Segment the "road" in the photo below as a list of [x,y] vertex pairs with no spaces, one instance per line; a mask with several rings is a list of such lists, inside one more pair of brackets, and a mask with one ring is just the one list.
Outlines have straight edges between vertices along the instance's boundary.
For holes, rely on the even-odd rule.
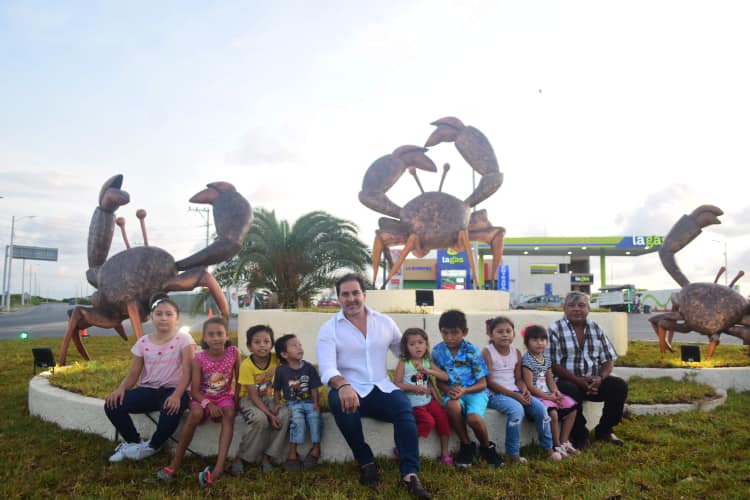
[[[62,338],[67,328],[67,312],[72,306],[60,303],[48,303],[0,314],[0,340],[17,339],[21,331],[25,331],[29,333],[30,338]],[[191,331],[196,332],[201,330],[202,323],[206,320],[206,315],[191,315],[181,314],[180,319],[180,325],[186,325],[191,327]],[[87,330],[90,336],[117,336],[115,330],[92,327]],[[127,319],[122,323],[128,335],[132,337],[132,327]],[[153,325],[148,322],[143,324],[144,334],[153,333]],[[237,319],[233,317],[230,321],[230,331],[237,331]]]
[[[73,307],[66,304],[56,303],[49,303],[0,314],[0,340],[17,339],[20,332],[24,331],[28,332],[31,338],[62,338],[67,328],[67,310]],[[649,315],[641,314],[630,314],[628,318],[628,335],[630,340],[657,341],[657,337],[654,333],[648,320]],[[192,332],[200,331],[202,323],[207,319],[205,315],[189,315],[183,314],[180,318],[180,324],[190,326]],[[686,334],[676,333],[674,340],[680,343],[708,343],[708,337],[694,332]],[[87,330],[90,336],[112,336],[117,335],[114,330],[92,327]],[[725,345],[742,345],[742,340],[728,335],[722,335],[721,342]],[[128,335],[132,337],[132,329],[130,322],[126,320],[123,325]],[[148,322],[143,325],[144,334],[153,332],[153,325]],[[237,318],[231,318],[230,323],[230,331],[237,331]]]

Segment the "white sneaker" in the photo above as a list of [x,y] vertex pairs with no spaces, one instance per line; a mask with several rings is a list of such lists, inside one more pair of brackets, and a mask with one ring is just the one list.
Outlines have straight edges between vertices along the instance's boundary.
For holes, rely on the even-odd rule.
[[562,444],[562,448],[564,448],[566,453],[570,456],[575,455],[579,455],[580,451],[575,448],[570,442],[571,441],[566,441],[566,442]]
[[127,459],[135,461],[139,461],[149,457],[160,451],[149,446],[150,441],[145,441],[123,449],[123,453]]
[[562,457],[560,453],[556,451],[553,451],[552,453],[548,455],[550,460],[555,461],[561,461],[562,459]]
[[123,461],[126,457],[125,450],[129,448],[137,445],[137,443],[131,443],[121,442],[116,448],[114,454],[109,457],[109,462],[114,463],[118,463]]
[[569,458],[569,456],[564,446],[560,446],[556,447],[555,446],[554,451],[560,454],[563,460]]

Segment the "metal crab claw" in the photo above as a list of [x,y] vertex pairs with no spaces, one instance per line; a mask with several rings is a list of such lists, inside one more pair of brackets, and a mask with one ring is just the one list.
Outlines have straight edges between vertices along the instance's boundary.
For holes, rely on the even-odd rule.
[[425,155],[428,149],[413,145],[405,145],[397,148],[390,154],[381,157],[374,161],[365,173],[359,198],[364,205],[373,210],[395,218],[400,218],[401,207],[395,204],[386,194],[410,166],[431,172],[437,172],[437,168],[433,161]]
[[683,215],[669,232],[665,238],[659,253],[660,258],[665,269],[680,286],[686,286],[690,281],[680,270],[675,260],[675,254],[691,242],[702,232],[702,228],[712,225],[721,223],[717,216],[723,215],[723,211],[718,207],[711,205],[701,205],[695,209],[688,215]]
[[437,127],[426,141],[425,147],[431,147],[443,142],[454,142],[456,148],[469,166],[481,176],[479,184],[474,192],[464,201],[472,208],[496,192],[503,183],[503,175],[500,171],[494,151],[487,137],[479,130],[471,126],[466,126],[462,121],[455,117],[445,117],[430,123]]
[[252,224],[252,209],[249,202],[239,193],[233,185],[227,182],[215,182],[207,185],[207,189],[203,190],[191,197],[190,201],[196,203],[209,204],[213,206],[214,222],[218,238],[210,245],[199,252],[176,263],[178,269],[183,270],[215,264],[231,258],[239,252],[244,238]]

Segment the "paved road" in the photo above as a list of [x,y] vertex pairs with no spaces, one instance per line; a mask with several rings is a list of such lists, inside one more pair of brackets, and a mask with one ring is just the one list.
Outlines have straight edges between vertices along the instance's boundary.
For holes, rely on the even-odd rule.
[[[648,319],[652,315],[642,314],[628,314],[628,336],[629,340],[651,341],[657,342],[658,338],[654,332]],[[676,332],[673,341],[680,343],[698,343],[707,344],[709,340],[707,336],[693,332],[684,334]],[[742,345],[743,343],[741,339],[728,335],[721,335],[721,344],[726,345]]]
[[[0,314],[0,340],[17,339],[20,332],[24,331],[28,332],[31,338],[62,338],[67,328],[67,312],[72,306],[60,303],[50,303],[37,306],[20,309],[7,313]],[[190,326],[192,331],[196,332],[200,331],[202,324],[206,319],[206,315],[190,315],[182,314],[180,318],[180,324]],[[117,336],[115,330],[90,327],[87,332],[92,336]],[[153,332],[153,325],[148,322],[143,325],[143,331],[147,334]],[[130,322],[126,320],[123,325],[128,335],[132,337],[132,329]],[[230,321],[230,330],[236,331],[237,325],[237,319],[233,317]]]
[[[67,328],[67,311],[71,306],[59,303],[51,303],[0,314],[0,340],[16,339],[21,331],[27,331],[32,338],[62,338]],[[649,315],[641,314],[631,314],[628,318],[628,335],[630,340],[658,341],[648,321]],[[202,323],[206,319],[206,315],[197,315],[193,316],[182,314],[180,324],[190,326],[193,332],[200,331]],[[680,334],[676,332],[674,341],[682,343],[708,343],[708,337],[697,333]],[[113,336],[118,334],[112,330],[92,327],[87,330],[91,336]],[[722,335],[722,345],[742,345],[742,340],[728,335]],[[128,335],[132,337],[132,328],[129,321],[124,321],[123,325]],[[149,322],[142,325],[145,333],[153,333],[153,325]],[[230,330],[237,331],[237,319],[233,317],[230,321]]]

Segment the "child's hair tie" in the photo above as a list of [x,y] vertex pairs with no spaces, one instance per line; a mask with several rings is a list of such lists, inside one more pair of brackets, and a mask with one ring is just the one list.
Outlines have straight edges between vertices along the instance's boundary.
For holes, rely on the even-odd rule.
[[521,338],[525,338],[525,335],[528,328],[534,326],[534,324],[533,323],[529,323],[531,324],[527,324],[521,331],[520,334]]

